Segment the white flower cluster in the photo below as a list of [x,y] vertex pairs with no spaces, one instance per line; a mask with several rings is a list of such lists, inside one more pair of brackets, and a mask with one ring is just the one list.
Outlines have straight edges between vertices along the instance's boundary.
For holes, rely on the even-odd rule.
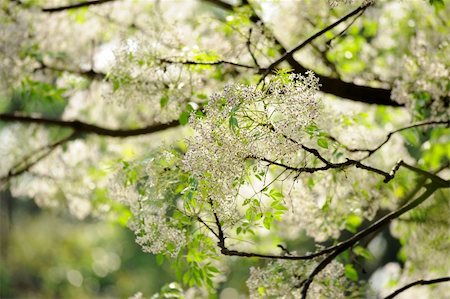
[[[263,268],[255,267],[250,268],[250,275],[247,281],[247,286],[250,293],[250,298],[282,298],[284,299],[301,297],[302,283],[313,269],[316,263],[302,261],[282,260],[270,261],[267,266]],[[353,288],[346,280],[344,274],[344,269],[341,263],[333,261],[320,273],[316,276],[308,291],[308,298],[348,298],[349,291]]]
[[317,79],[311,72],[305,76],[295,75],[273,80],[265,91],[242,85],[234,85],[226,87],[223,93],[213,95],[208,105],[205,109],[206,117],[191,116],[190,123],[195,131],[195,136],[188,141],[188,150],[184,158],[184,169],[195,177],[206,186],[207,190],[204,200],[212,200],[227,211],[234,211],[235,199],[246,175],[246,161],[251,158],[289,159],[289,157],[296,157],[300,149],[299,145],[289,140],[287,136],[298,139],[304,136],[303,128],[315,120],[320,110],[320,103],[316,94],[318,87]]
[[285,196],[292,213],[286,213],[283,219],[283,225],[290,228],[282,233],[287,237],[297,237],[301,230],[306,230],[306,233],[318,242],[323,242],[330,238],[337,239],[343,230],[347,228],[354,220],[373,219],[379,207],[379,201],[375,200],[381,195],[376,186],[380,179],[375,175],[359,169],[352,169],[349,171],[342,170],[335,171],[333,170],[302,176],[294,182],[290,191]]
[[126,107],[135,107],[140,105],[152,109],[142,109],[151,120],[164,123],[177,119],[184,108],[190,102],[194,102],[199,101],[195,93],[199,91],[203,85],[199,72],[196,72],[189,66],[178,63],[167,63],[160,61],[160,57],[165,57],[171,52],[164,48],[157,42],[149,43],[144,39],[136,38],[123,41],[122,46],[115,54],[116,58],[116,62],[107,79],[112,83],[113,92],[107,96],[112,101],[116,102]]
[[143,200],[140,203],[140,209],[136,210],[136,206],[132,207],[132,212],[136,220],[130,224],[130,228],[136,233],[136,242],[142,247],[143,251],[153,253],[153,254],[164,253],[169,255],[174,258],[175,258],[180,250],[185,246],[186,242],[185,232],[173,226],[170,221],[167,220],[168,204],[158,208],[147,201]]
[[450,246],[450,240],[448,236],[448,228],[450,225],[450,220],[448,216],[450,212],[450,206],[448,203],[448,194],[437,194],[425,202],[418,208],[404,215],[402,219],[396,220],[391,226],[391,233],[405,243],[403,247],[408,263],[406,264],[409,274],[413,276],[420,276],[424,273],[439,273],[439,275],[450,275],[450,261],[448,258],[448,253]]
[[[66,144],[67,145],[64,151],[61,147],[56,149],[34,166],[25,174],[16,178],[13,182],[11,189],[15,197],[24,196],[33,198],[38,205],[42,207],[50,207],[54,208],[66,205],[69,209],[71,213],[79,219],[84,219],[93,212],[98,212],[93,206],[93,192],[96,188],[100,188],[104,187],[106,183],[100,179],[90,175],[86,175],[86,171],[91,165],[98,164],[101,156],[99,147],[91,144],[88,140],[74,140]],[[34,136],[30,136],[27,140],[38,144],[41,142],[49,142],[47,134],[37,134],[34,132]],[[24,133],[16,142],[23,142],[22,138],[27,137],[31,132],[19,130]],[[28,156],[21,153],[18,157]],[[26,147],[16,146],[17,149]]]
[[414,117],[425,118],[440,118],[447,119],[450,114],[450,43],[448,40],[437,43],[424,38],[418,38],[413,41],[411,48],[412,54],[404,58],[403,63],[403,70],[400,78],[396,80],[392,93],[392,98],[396,101],[407,105],[412,112]]
[[[165,152],[157,154],[144,164],[139,164],[135,165],[127,164],[112,184],[116,187],[111,188],[111,196],[128,205],[133,216],[129,224],[130,228],[136,233],[136,242],[142,247],[144,251],[155,254],[162,253],[175,257],[186,244],[186,231],[173,216],[173,212],[177,209],[178,202],[174,195],[174,188],[178,187],[179,179],[179,173],[176,171],[170,171],[177,168],[176,164],[180,161],[179,157],[169,152]],[[123,184],[119,188],[118,184]]]
[[30,28],[29,19],[32,13],[17,11],[15,5],[4,2],[0,11],[0,85],[0,91],[11,91],[11,87],[15,85],[22,74],[29,61],[23,61],[19,56],[26,48],[31,46],[30,37]]

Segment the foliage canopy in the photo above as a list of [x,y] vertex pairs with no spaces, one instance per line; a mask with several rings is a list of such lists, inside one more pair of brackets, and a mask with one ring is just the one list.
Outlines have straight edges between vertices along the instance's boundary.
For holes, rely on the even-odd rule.
[[[152,1],[96,0],[85,2],[67,2],[38,0],[10,1],[1,4],[0,95],[1,185],[16,197],[30,197],[41,207],[66,208],[77,218],[107,219],[131,227],[142,250],[155,255],[159,264],[172,266],[179,281],[168,284],[152,298],[234,298],[241,294],[254,298],[392,298],[398,295],[442,298],[450,292],[449,192],[450,6],[445,0],[391,1],[387,0],[271,1]],[[247,274],[246,287],[226,284],[235,272]]]

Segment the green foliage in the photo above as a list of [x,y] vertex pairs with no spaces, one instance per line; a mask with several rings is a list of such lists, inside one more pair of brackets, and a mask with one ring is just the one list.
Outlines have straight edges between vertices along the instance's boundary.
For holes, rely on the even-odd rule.
[[[400,129],[415,122],[448,119],[448,3],[444,0],[378,1],[294,53],[271,70],[273,61],[350,11],[349,1],[243,1],[241,6],[209,1],[170,3],[166,1],[102,3],[102,9],[88,6],[55,13],[31,7],[47,7],[47,0],[8,1],[1,6],[0,63],[1,111],[14,118],[14,113],[55,119],[55,124],[11,125],[0,124],[1,182],[18,197],[33,197],[40,206],[68,207],[72,211],[83,202],[91,211],[85,233],[62,233],[65,243],[43,249],[31,254],[29,249],[46,242],[38,231],[15,233],[10,261],[2,262],[0,283],[8,286],[1,296],[26,295],[15,282],[24,277],[38,297],[128,297],[131,281],[147,280],[152,287],[137,286],[150,293],[163,286],[153,298],[218,297],[299,298],[306,279],[327,255],[293,261],[285,257],[317,252],[362,232],[382,216],[414,201],[423,190],[419,185],[425,178],[411,167],[392,168],[400,158],[427,173],[424,188],[431,188],[429,182],[447,180],[450,155],[449,129],[439,124]],[[390,279],[390,286],[423,274],[446,273],[448,244],[448,192],[440,190],[412,210],[388,222],[379,243],[396,237],[402,248],[397,252],[369,240],[375,232],[353,244],[312,278],[309,298],[360,298],[371,295],[368,277],[390,263],[403,264],[399,278]],[[129,278],[89,248],[115,247],[103,239],[104,230],[90,225],[98,218],[133,229],[137,244],[154,256],[146,269],[141,269],[142,258],[124,258],[123,272],[136,274]],[[344,94],[363,103],[380,101],[372,94],[389,94],[401,107],[355,104],[333,96]],[[175,122],[193,127],[150,135],[138,133]],[[118,237],[116,255],[128,249],[129,237]],[[51,146],[69,131],[79,132],[62,146]],[[57,121],[65,119],[78,119],[73,128],[58,128]],[[71,265],[59,267],[53,258],[60,256]],[[281,258],[275,261],[247,257],[263,255]],[[11,171],[18,163],[25,166],[22,174]],[[78,284],[80,275],[86,280],[78,290],[68,285]],[[37,147],[47,154],[41,157],[32,153]],[[114,52],[115,63],[109,62],[109,52]],[[390,289],[377,290],[373,298]],[[47,225],[59,232],[56,222]],[[51,272],[46,270],[48,261],[52,262]],[[126,285],[126,291],[116,291]]]
[[352,264],[346,264],[344,270],[345,268],[345,276],[352,281],[358,281],[358,273],[355,268],[354,268]]
[[43,116],[56,118],[60,116],[67,104],[65,96],[66,89],[57,87],[57,86],[47,83],[33,80],[29,78],[25,78],[17,89],[13,93],[12,97],[6,109],[7,112],[24,112],[28,114],[33,113],[38,113]]

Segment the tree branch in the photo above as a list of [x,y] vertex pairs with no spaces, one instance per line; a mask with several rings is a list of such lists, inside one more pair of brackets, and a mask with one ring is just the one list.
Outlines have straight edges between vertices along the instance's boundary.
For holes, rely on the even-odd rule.
[[[391,100],[391,90],[387,89],[367,86],[357,85],[353,83],[345,82],[340,79],[334,78],[316,73],[317,76],[321,85],[321,91],[333,95],[355,101],[371,104],[399,107],[404,106],[404,105]],[[278,49],[278,52],[283,55],[288,52],[286,49],[259,17],[255,12],[254,15],[249,19],[254,23],[260,23],[264,27],[266,31],[270,32]],[[304,73],[308,70],[302,65],[291,55],[287,55],[286,60],[293,69],[295,73]],[[229,11],[233,11],[234,6],[219,0],[202,0],[217,5]],[[246,0],[244,3],[248,3],[250,5]]]
[[197,215],[197,220],[201,223],[215,236],[216,236],[216,238],[220,239],[219,235],[208,225],[198,216]]
[[262,81],[268,75],[270,71],[271,71],[282,62],[286,60],[288,57],[292,57],[294,53],[298,51],[310,43],[314,40],[335,27],[348,19],[353,16],[363,11],[373,3],[369,2],[354,10],[340,19],[324,28],[308,38],[297,46],[291,50],[285,53],[278,59],[271,64],[263,75],[261,79]]
[[347,161],[339,163],[332,163],[328,161],[326,165],[321,167],[294,167],[281,163],[264,158],[250,157],[251,158],[260,160],[269,163],[269,164],[278,166],[288,170],[294,171],[298,173],[305,173],[303,172],[311,173],[333,169],[342,169],[346,168],[350,166],[354,166],[357,168],[365,169],[365,170],[384,176],[384,182],[386,183],[393,179],[396,172],[401,165],[401,162],[399,162],[394,166],[392,172],[388,173],[379,169],[363,164],[359,161],[350,159],[347,159]]
[[243,64],[229,61],[221,60],[214,61],[210,62],[204,62],[185,60],[172,60],[164,58],[159,58],[158,60],[162,63],[174,64],[193,65],[201,65],[212,66],[217,65],[226,64],[234,66],[239,67],[250,69],[254,69],[261,70],[257,67]]
[[203,0],[203,1],[214,5],[226,10],[233,11],[234,7],[234,6],[230,4],[220,0]]
[[448,282],[450,281],[450,277],[444,277],[435,279],[427,280],[421,280],[415,281],[406,285],[399,289],[395,291],[383,299],[391,299],[395,297],[404,291],[414,286],[419,285],[429,285],[439,283]]
[[[204,225],[215,235],[218,240],[218,245],[223,255],[245,257],[249,258],[254,257],[271,259],[294,260],[310,260],[323,255],[330,254],[323,259],[310,275],[310,281],[307,287],[312,283],[313,278],[341,253],[350,248],[355,244],[366,237],[378,231],[393,220],[398,218],[403,214],[421,204],[439,188],[450,188],[449,183],[445,186],[432,182],[432,183],[425,186],[426,190],[424,193],[414,200],[407,203],[397,210],[390,213],[384,216],[348,239],[344,241],[311,254],[301,255],[283,255],[264,254],[234,250],[228,249],[225,244],[225,236],[217,214],[213,211],[215,220],[219,233],[214,232],[206,223],[200,219],[197,219]],[[419,190],[417,187],[407,198],[414,196]],[[213,208],[212,202],[210,202],[211,207]],[[307,281],[304,282],[306,285]]]
[[61,6],[56,7],[42,8],[41,9],[42,12],[51,13],[59,12],[63,11],[68,10],[85,7],[98,5],[110,2],[117,1],[115,0],[91,0],[93,1],[80,2],[78,3]]
[[53,152],[56,148],[73,139],[76,137],[77,133],[73,132],[68,136],[56,142],[46,146],[40,149],[33,153],[33,156],[41,151],[46,150],[45,152],[40,155],[31,162],[24,165],[20,168],[21,165],[31,159],[32,155],[25,157],[18,163],[11,168],[6,176],[0,177],[0,183],[5,182],[14,177],[21,175]]
[[[263,157],[250,156],[249,158],[253,158],[256,159],[294,171],[301,173],[305,172],[312,173],[319,171],[322,171],[330,169],[342,169],[351,166],[362,169],[384,176],[384,182],[387,183],[393,179],[397,171],[403,162],[401,160],[395,164],[390,173],[388,173],[377,168],[363,164],[360,160],[355,160],[347,158],[345,162],[337,163],[333,163],[329,161],[322,156],[317,149],[312,148],[308,147],[293,139],[283,134],[282,135],[283,137],[292,142],[299,145],[302,149],[312,154],[318,159],[325,164],[325,166],[312,168],[310,167],[294,167],[281,163],[267,159]],[[276,133],[276,129],[271,125],[265,125],[270,129]]]
[[395,130],[388,133],[384,141],[374,148],[372,149],[349,148],[338,141],[335,137],[331,136],[328,136],[329,139],[339,143],[340,144],[348,151],[351,152],[367,152],[367,155],[362,159],[365,159],[369,157],[377,151],[387,143],[395,133],[396,133],[413,128],[424,126],[437,125],[446,125],[448,128],[450,125],[450,121],[448,120],[446,121],[428,121],[412,124]]
[[78,121],[68,121],[45,118],[40,118],[10,114],[0,114],[0,121],[9,122],[32,123],[43,125],[63,127],[66,128],[70,128],[79,133],[94,134],[102,136],[114,137],[119,138],[123,138],[149,134],[165,130],[171,128],[179,126],[179,121],[174,121],[163,124],[156,124],[141,128],[133,129],[110,129]]
[[313,281],[314,277],[318,274],[340,254],[351,247],[365,237],[379,230],[389,223],[403,214],[413,209],[422,203],[434,193],[438,188],[450,188],[450,186],[447,181],[447,186],[443,187],[434,182],[424,186],[427,190],[414,200],[406,204],[397,210],[390,213],[380,219],[365,229],[359,232],[347,240],[327,250],[332,250],[332,253],[322,260],[310,274],[303,286],[302,293],[302,299],[306,299],[308,289]]
[[84,71],[85,70],[79,70],[59,67],[46,64],[43,62],[39,62],[40,64],[41,65],[32,71],[47,70],[58,72],[66,72],[86,77],[92,80],[103,80],[107,77],[105,73],[98,72],[92,69]]

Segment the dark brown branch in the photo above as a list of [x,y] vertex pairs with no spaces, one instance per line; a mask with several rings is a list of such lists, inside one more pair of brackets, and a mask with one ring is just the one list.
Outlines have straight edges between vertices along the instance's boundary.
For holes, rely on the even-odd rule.
[[[392,100],[391,99],[391,90],[387,89],[374,87],[357,85],[353,83],[346,82],[339,79],[326,76],[316,73],[317,76],[321,85],[321,91],[330,94],[355,101],[371,104],[392,106],[396,107],[405,106]],[[287,51],[280,41],[272,34],[270,30],[256,13],[249,19],[255,23],[260,23],[272,36],[280,54],[284,56]],[[293,69],[295,73],[304,73],[308,70],[296,60],[292,55],[287,55],[286,60]],[[233,11],[234,6],[228,4],[222,5],[224,3],[219,0],[202,0],[218,5],[226,10]]]
[[364,10],[373,3],[369,2],[359,7],[351,12],[340,19],[324,28],[308,38],[297,46],[292,49],[284,54],[278,59],[271,64],[263,75],[261,79],[263,80],[265,76],[269,74],[272,70],[282,62],[288,59],[288,57],[292,57],[294,53],[298,51],[310,43],[317,38],[321,36],[328,31],[332,29],[353,16],[359,13],[364,11]]
[[242,64],[229,61],[221,60],[210,62],[203,62],[186,60],[184,61],[180,60],[180,61],[176,60],[172,60],[163,58],[159,58],[161,59],[157,59],[162,63],[174,64],[193,65],[199,65],[212,66],[217,65],[226,64],[234,66],[239,67],[250,69],[255,69],[259,71],[258,67]]
[[444,188],[448,188],[450,183],[446,180],[432,173],[416,167],[408,164],[402,161],[400,161],[397,165],[402,166],[412,171],[417,173],[422,176],[430,179],[441,187]]
[[443,187],[433,182],[425,186],[427,190],[414,200],[406,204],[397,210],[390,213],[380,219],[365,229],[359,232],[347,240],[338,244],[339,245],[334,246],[329,249],[332,253],[319,263],[316,267],[310,274],[303,286],[302,293],[302,299],[306,299],[308,289],[316,275],[318,274],[341,253],[350,248],[359,241],[369,235],[378,231],[393,220],[399,217],[403,214],[413,209],[419,205],[432,195],[438,188],[449,188],[450,185]]
[[395,297],[404,291],[414,286],[419,285],[428,285],[446,282],[448,282],[450,281],[450,277],[442,277],[440,278],[428,280],[421,280],[415,281],[406,285],[399,289],[395,291],[383,299],[391,299]]
[[251,42],[252,28],[250,28],[249,31],[248,37],[246,43],[247,50],[249,53],[255,65],[255,67],[256,65],[261,72],[261,68],[251,48],[252,44]]
[[347,159],[347,161],[339,163],[332,163],[328,161],[325,166],[319,167],[294,167],[278,162],[270,160],[265,158],[249,157],[250,158],[257,159],[269,163],[269,164],[278,166],[288,170],[294,171],[298,173],[312,173],[320,171],[325,171],[331,169],[343,169],[352,166],[369,171],[375,173],[384,177],[384,182],[387,183],[393,179],[397,170],[402,165],[401,161],[395,164],[393,168],[390,173],[388,173],[382,170],[363,164],[359,161],[350,159]]
[[218,241],[218,245],[220,249],[221,247],[222,253],[225,248],[226,250],[225,243],[225,238],[222,226],[219,219],[217,214],[214,209],[214,205],[211,199],[209,201],[210,206],[214,216],[215,221],[218,231],[217,235]]
[[[352,166],[362,169],[384,176],[384,182],[387,183],[393,179],[396,173],[400,166],[402,166],[402,161],[397,162],[392,169],[390,173],[381,170],[361,163],[361,160],[355,160],[347,158],[345,162],[337,163],[333,163],[329,161],[322,156],[317,149],[312,148],[308,147],[289,137],[283,134],[282,134],[284,138],[294,143],[299,145],[299,147],[315,156],[318,159],[325,164],[325,166],[312,168],[310,167],[294,167],[264,158],[257,157],[251,156],[248,158],[253,158],[275,165],[285,168],[285,169],[294,171],[298,173],[308,172],[309,173],[313,173],[319,171],[323,171],[331,169],[343,169]],[[271,125],[264,125],[273,131],[276,132],[276,129]]]
[[220,239],[219,235],[205,222],[198,216],[197,215],[197,220],[201,223],[215,236],[216,236],[216,238]]
[[[331,261],[344,251],[350,248],[355,244],[368,236],[377,232],[386,225],[403,214],[419,205],[435,192],[434,191],[440,188],[449,188],[450,186],[448,180],[444,186],[438,183],[433,182],[426,186],[426,191],[415,200],[408,202],[410,198],[414,197],[423,185],[423,182],[429,177],[424,177],[424,181],[417,186],[403,201],[406,201],[407,203],[397,210],[387,214],[350,238],[344,241],[311,254],[301,255],[300,256],[283,254],[281,255],[263,254],[233,250],[228,249],[225,245],[225,238],[223,229],[218,218],[217,213],[213,212],[217,226],[219,230],[219,234],[216,233],[202,221],[198,220],[202,223],[218,238],[218,245],[221,250],[221,253],[228,256],[235,256],[251,258],[252,257],[272,259],[297,260],[310,260],[323,255],[329,254],[316,268],[317,273],[312,276],[313,277],[326,267]],[[212,206],[212,202],[210,202],[211,208]]]
[[99,72],[96,71],[92,69],[88,70],[80,70],[65,68],[54,66],[49,65],[42,62],[40,62],[40,66],[33,70],[35,71],[44,70],[48,70],[58,72],[66,72],[82,76],[88,78],[92,80],[103,80],[106,78],[106,74]]
[[[367,156],[364,157],[364,159],[371,156],[373,154],[386,144],[391,138],[394,134],[406,130],[413,128],[424,126],[437,125],[446,125],[448,128],[450,125],[450,121],[448,120],[446,121],[428,121],[414,124],[403,127],[390,132],[387,134],[385,140],[376,147],[372,149],[368,149],[350,148],[344,145],[343,146],[347,151],[354,152],[367,152]],[[327,137],[332,140],[337,142],[342,145],[337,139],[331,136]]]
[[98,5],[110,2],[117,1],[115,0],[91,0],[93,1],[78,2],[80,3],[71,4],[62,6],[45,8],[41,8],[41,12],[52,13],[59,12],[67,10],[75,9],[85,7]]
[[[319,82],[321,85],[320,91],[351,100],[370,104],[383,105],[397,107],[401,107],[405,104],[401,104],[392,100],[391,99],[391,90],[387,89],[367,86],[358,85],[353,83],[349,83],[342,80],[321,75],[316,73],[316,75],[319,79]],[[300,72],[296,69],[293,70],[297,73]]]
[[123,138],[149,134],[165,130],[171,128],[179,126],[179,121],[174,121],[163,124],[156,124],[141,128],[133,129],[110,129],[78,121],[68,121],[45,118],[40,118],[10,114],[0,114],[0,121],[9,122],[32,123],[43,125],[70,128],[79,133],[94,134],[102,136],[114,137],[119,138]]
[[28,156],[23,158],[23,160],[18,163],[11,168],[6,176],[0,178],[0,183],[5,182],[12,178],[20,175],[28,171],[32,167],[49,155],[58,147],[62,145],[75,138],[77,134],[74,132],[68,136],[56,142],[46,146],[36,151],[33,155],[34,156],[35,154],[45,150],[45,152],[38,156],[34,158],[34,160],[22,166],[24,160],[26,162],[32,159],[32,156]]
[[330,46],[332,41],[335,39],[340,37],[344,35],[345,33],[355,22],[364,12],[365,11],[359,11],[361,12],[357,15],[355,17],[352,21],[347,24],[343,30],[342,30],[336,35],[327,41],[326,44],[328,46]]
[[202,0],[205,2],[210,3],[221,8],[226,10],[231,11],[234,9],[234,6],[230,4],[220,0]]

